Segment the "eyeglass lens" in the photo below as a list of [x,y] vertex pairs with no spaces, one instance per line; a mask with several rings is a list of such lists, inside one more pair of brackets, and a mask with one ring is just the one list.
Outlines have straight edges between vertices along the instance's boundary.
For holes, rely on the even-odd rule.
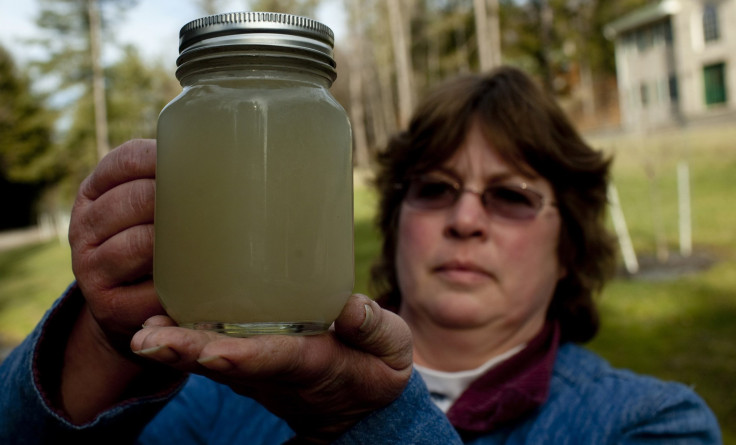
[[473,192],[446,180],[435,178],[421,177],[411,181],[406,196],[406,200],[409,205],[422,209],[442,209],[454,205],[462,193],[466,191],[479,195],[485,209],[488,214],[514,220],[526,220],[534,218],[543,205],[543,197],[535,192],[520,186],[498,184],[489,186],[480,193]]

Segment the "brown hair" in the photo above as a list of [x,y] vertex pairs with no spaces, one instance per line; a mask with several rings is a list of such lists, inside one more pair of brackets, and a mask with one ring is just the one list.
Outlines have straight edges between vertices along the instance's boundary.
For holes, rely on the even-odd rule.
[[561,218],[558,260],[568,273],[557,285],[547,316],[560,322],[563,341],[585,342],[593,338],[598,329],[599,321],[593,297],[601,288],[613,270],[615,254],[613,240],[605,229],[604,220],[610,159],[584,142],[556,102],[522,71],[509,67],[502,67],[484,75],[463,75],[445,82],[428,95],[416,109],[408,129],[393,136],[384,152],[379,154],[376,184],[380,197],[377,224],[383,236],[382,252],[372,270],[372,285],[380,303],[389,308],[398,309],[401,299],[395,265],[399,211],[406,191],[397,184],[406,184],[408,178],[437,168],[450,158],[462,143],[473,120],[477,118],[485,135],[507,162],[523,174],[543,177],[552,185]]

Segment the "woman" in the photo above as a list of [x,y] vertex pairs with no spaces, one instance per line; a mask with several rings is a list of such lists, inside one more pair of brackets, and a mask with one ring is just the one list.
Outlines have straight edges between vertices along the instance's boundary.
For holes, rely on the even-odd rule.
[[468,75],[453,79],[436,89],[418,108],[407,130],[395,136],[379,159],[380,168],[376,180],[381,199],[378,223],[384,239],[381,258],[372,272],[380,304],[397,312],[412,328],[415,366],[424,378],[435,401],[466,440],[477,439],[477,443],[615,443],[659,438],[668,443],[681,440],[716,443],[720,440],[717,423],[704,403],[686,387],[611,369],[603,360],[575,345],[593,339],[599,323],[593,298],[610,275],[614,264],[614,244],[605,229],[606,192],[610,160],[584,143],[555,102],[518,69],[502,68],[486,75]]
[[[45,443],[64,440],[86,443],[282,443],[404,443],[421,444],[492,443],[613,443],[662,438],[717,443],[717,422],[700,399],[686,388],[613,370],[570,342],[587,340],[594,334],[596,325],[591,295],[602,283],[612,254],[600,225],[608,162],[583,144],[556,107],[519,71],[504,69],[485,77],[464,77],[444,85],[421,106],[409,130],[399,135],[383,158],[381,223],[386,238],[382,260],[375,271],[383,284],[382,302],[395,308],[406,322],[365,297],[353,296],[328,334],[308,337],[269,336],[241,339],[176,327],[156,299],[151,280],[155,141],[136,141],[124,144],[105,158],[80,188],[70,227],[73,267],[77,280],[28,337],[0,367],[0,442]],[[412,369],[411,347],[415,363],[446,416],[434,406],[421,379]]]

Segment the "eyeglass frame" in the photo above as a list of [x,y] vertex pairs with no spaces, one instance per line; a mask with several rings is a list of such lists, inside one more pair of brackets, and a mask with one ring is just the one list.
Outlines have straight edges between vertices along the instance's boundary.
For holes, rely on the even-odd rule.
[[[470,193],[478,197],[487,215],[491,217],[496,217],[507,221],[522,222],[531,221],[535,219],[546,205],[553,207],[558,207],[557,202],[550,200],[542,193],[531,187],[525,182],[521,182],[517,184],[498,183],[487,186],[481,190],[478,190],[465,186],[461,180],[456,180],[448,177],[442,178],[438,178],[433,181],[424,180],[424,184],[434,182],[448,184],[453,191],[452,200],[446,204],[441,204],[437,206],[427,206],[417,205],[415,201],[407,198],[413,185],[425,178],[431,175],[431,173],[424,173],[411,176],[405,182],[394,184],[395,188],[400,189],[404,191],[404,196],[402,200],[407,203],[410,207],[420,210],[444,210],[456,205],[460,198],[465,193]],[[539,204],[533,207],[534,213],[527,217],[518,217],[510,216],[501,212],[494,211],[489,205],[490,200],[484,197],[487,192],[493,189],[504,189],[511,190],[527,198],[529,194],[538,198]]]

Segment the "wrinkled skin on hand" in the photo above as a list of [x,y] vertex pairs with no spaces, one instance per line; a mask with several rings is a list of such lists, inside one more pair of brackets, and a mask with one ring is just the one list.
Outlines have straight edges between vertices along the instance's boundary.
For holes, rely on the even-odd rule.
[[333,440],[367,414],[390,403],[401,394],[411,375],[412,357],[411,336],[408,326],[396,315],[384,310],[365,296],[352,296],[329,333],[310,336],[264,336],[249,338],[233,338],[209,332],[179,328],[165,313],[157,298],[152,280],[155,186],[156,144],[153,140],[128,141],[107,155],[81,186],[73,208],[69,237],[72,250],[72,267],[86,304],[70,338],[65,357],[60,397],[64,408],[75,421],[84,422],[121,399],[129,389],[129,382],[151,375],[152,369],[140,363],[162,363],[175,370],[201,374],[231,387],[235,392],[255,399],[288,422],[304,442],[325,443]]
[[154,233],[153,228],[155,193],[156,142],[152,140],[134,140],[125,143],[104,157],[94,171],[81,185],[72,211],[69,234],[72,256],[72,268],[89,310],[104,334],[118,351],[127,352],[130,338],[150,316],[165,313],[157,298],[153,285],[152,275],[153,243]]
[[302,441],[313,443],[329,443],[370,412],[387,405],[401,394],[411,375],[412,365],[411,334],[408,327],[396,314],[383,310],[374,302],[362,295],[353,295],[328,333],[309,336],[258,336],[250,338],[233,338],[210,332],[178,328],[170,317],[160,316],[148,320],[144,328],[134,336],[130,347],[139,354],[183,371],[200,374],[229,386],[237,393],[256,399],[275,414],[286,420]]

